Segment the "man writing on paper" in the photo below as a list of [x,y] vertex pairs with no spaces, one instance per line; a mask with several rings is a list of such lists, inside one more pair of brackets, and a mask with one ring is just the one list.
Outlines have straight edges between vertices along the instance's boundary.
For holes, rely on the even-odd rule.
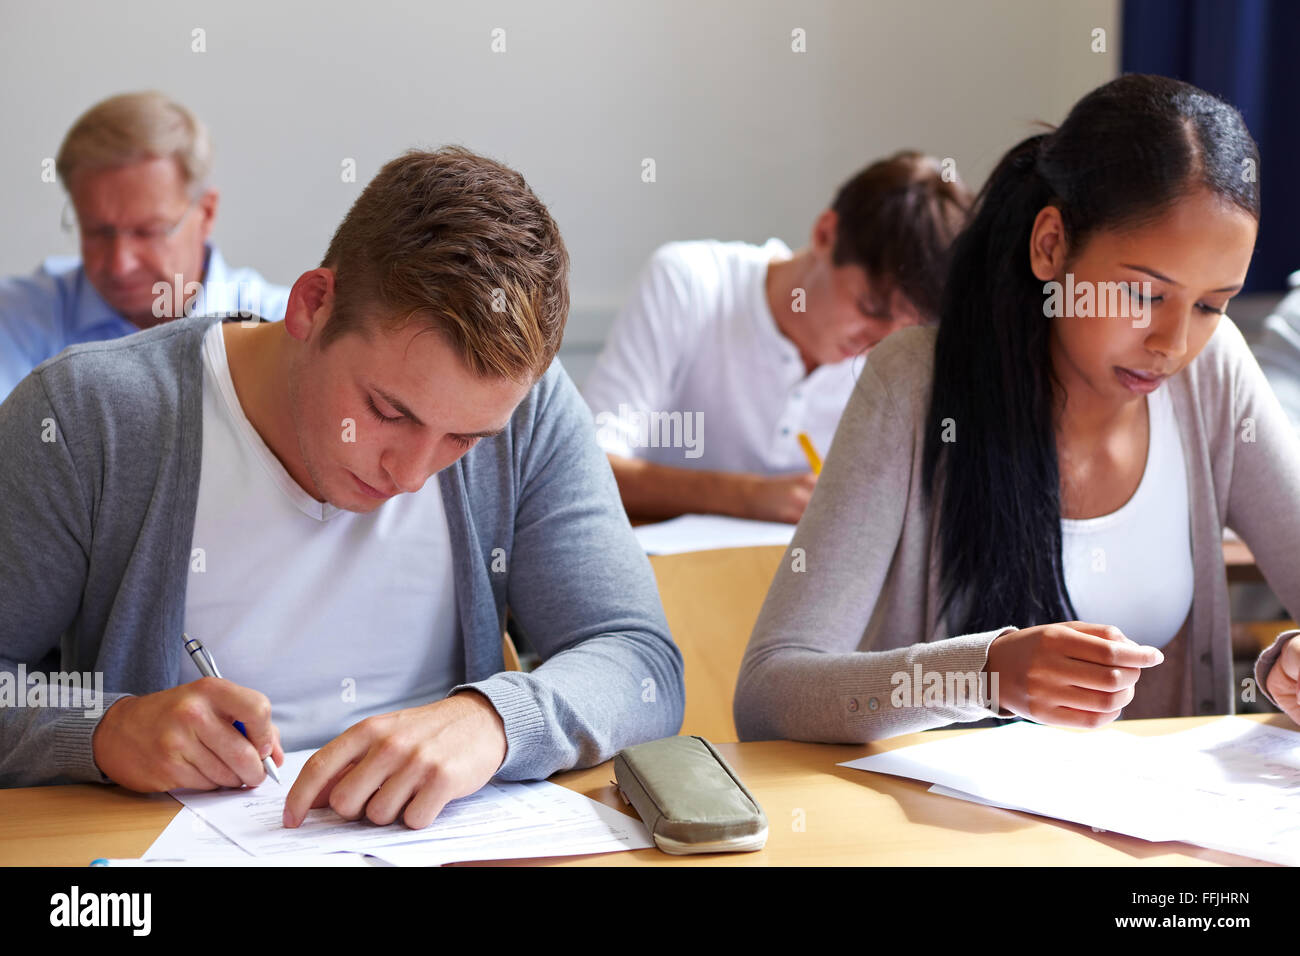
[[[592,440],[589,415],[555,356],[568,312],[567,253],[553,219],[518,173],[463,149],[408,153],[383,167],[339,226],[321,266],[298,277],[283,322],[255,325],[189,318],[112,343],[75,348],[33,372],[0,409],[0,670],[46,661],[105,674],[107,708],[98,720],[73,707],[0,713],[0,782],[10,786],[60,780],[109,780],[140,791],[258,784],[264,778],[259,756],[320,745],[286,799],[285,825],[300,823],[310,806],[327,804],[346,817],[425,826],[449,800],[474,792],[491,778],[531,779],[605,760],[623,746],[676,733],[684,708],[681,659],[667,629],[651,571],[625,521],[608,465]],[[544,661],[531,673],[503,673],[502,633],[507,606]],[[226,679],[193,679],[182,632],[211,649]],[[46,420],[55,422],[56,441],[41,440]]]
[[50,257],[29,277],[0,279],[0,401],[37,365],[72,344],[118,338],[185,314],[250,313],[276,319],[283,317],[288,290],[268,283],[253,269],[229,269],[219,250],[209,242],[218,206],[218,192],[206,183],[213,158],[207,129],[189,109],[158,92],[120,94],[98,103],[79,117],[65,137],[54,164],[74,214],[64,225],[78,232],[82,257]]
[[870,165],[844,184],[813,225],[809,245],[794,254],[777,238],[760,247],[741,242],[696,241],[668,243],[657,250],[641,275],[636,292],[622,311],[582,391],[595,418],[599,443],[609,456],[625,507],[632,518],[659,519],[692,512],[795,523],[801,516],[816,483],[798,436],[807,433],[817,454],[825,455],[861,368],[861,356],[895,329],[929,320],[936,313],[951,242],[962,223],[971,199],[952,166],[909,150]]

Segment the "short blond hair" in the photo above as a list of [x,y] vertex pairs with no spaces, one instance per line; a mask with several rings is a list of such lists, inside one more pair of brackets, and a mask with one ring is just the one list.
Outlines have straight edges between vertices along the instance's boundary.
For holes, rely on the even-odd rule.
[[373,325],[395,329],[413,321],[442,333],[476,375],[528,382],[541,376],[559,349],[569,308],[568,255],[555,220],[516,170],[460,147],[451,146],[430,152],[413,150],[387,163],[364,189],[334,234],[322,264],[335,271],[335,302],[321,334],[322,349],[353,331],[368,339]]
[[56,172],[67,189],[71,176],[80,170],[111,168],[151,159],[174,158],[188,191],[195,196],[205,184],[211,168],[212,148],[207,128],[189,109],[159,91],[144,91],[117,95],[97,103],[80,116],[65,135],[56,159]]

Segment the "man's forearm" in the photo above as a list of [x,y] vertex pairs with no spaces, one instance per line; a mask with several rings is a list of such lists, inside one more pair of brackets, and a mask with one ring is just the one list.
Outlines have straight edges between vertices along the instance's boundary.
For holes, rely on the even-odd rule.
[[550,658],[530,673],[506,672],[453,689],[453,693],[472,689],[488,699],[503,721],[507,742],[506,758],[496,775],[503,780],[543,779],[556,772],[601,763],[626,746],[677,734],[681,726],[685,707],[683,665],[680,652],[657,627],[651,631],[626,631],[590,638]]
[[[21,706],[0,706],[0,788],[35,786],[56,782],[102,782],[106,779],[93,760],[93,737],[103,715],[113,704],[126,695],[117,693],[96,695],[93,699],[46,686],[64,704],[56,707],[51,699],[41,702],[24,699]],[[19,693],[31,694],[33,686],[28,688],[17,688]],[[0,662],[0,670],[7,670],[6,665]]]
[[718,514],[736,517],[748,517],[753,477],[746,474],[678,468],[610,454],[609,459],[625,509],[632,519],[661,520],[689,513]]

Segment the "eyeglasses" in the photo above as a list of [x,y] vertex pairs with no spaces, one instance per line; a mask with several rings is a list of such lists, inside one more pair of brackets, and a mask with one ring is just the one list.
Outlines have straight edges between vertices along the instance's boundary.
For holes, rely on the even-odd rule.
[[70,233],[79,230],[83,242],[95,245],[111,245],[116,237],[121,236],[126,239],[155,246],[160,245],[175,235],[198,201],[193,199],[176,221],[170,224],[152,224],[147,226],[121,229],[112,225],[98,226],[92,229],[83,229],[72,213],[70,203],[65,203],[61,219],[61,224],[64,231]]

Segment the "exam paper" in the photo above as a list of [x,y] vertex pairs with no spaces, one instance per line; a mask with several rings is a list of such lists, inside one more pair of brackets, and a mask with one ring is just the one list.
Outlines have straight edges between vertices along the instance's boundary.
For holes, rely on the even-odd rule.
[[1114,730],[1077,733],[1023,722],[846,762],[842,766],[926,780],[977,800],[1156,841],[1176,840],[1274,862],[1300,865],[1300,733],[1230,717],[1189,730],[1156,737],[1140,737]]
[[666,521],[637,527],[634,531],[643,549],[649,554],[670,554],[717,549],[776,545],[785,546],[791,542],[795,528],[794,524],[739,519],[720,516],[690,514]]
[[363,854],[347,852],[305,855],[301,854],[286,854],[273,857],[255,857],[221,834],[187,806],[183,807],[139,860],[110,859],[91,865],[130,866],[164,865],[225,866],[372,866]]
[[[311,810],[297,829],[285,829],[282,824],[284,798],[313,750],[288,753],[280,770],[282,785],[268,780],[255,789],[212,791],[175,791],[174,796],[242,849],[257,856],[320,854],[335,851],[359,851],[383,858],[380,848],[393,858],[409,863],[429,860],[428,866],[453,860],[490,859],[554,855],[558,852],[604,852],[652,845],[640,821],[606,807],[578,793],[548,782],[490,783],[473,795],[450,802],[429,827],[414,831],[400,822],[381,827],[364,820],[347,821],[328,808]],[[424,849],[402,854],[391,848],[395,844],[425,844]]]
[[1023,807],[1017,807],[993,801],[939,784],[935,784],[928,788],[928,792],[934,793],[939,795],[948,796],[983,805],[998,808],[1026,812]]
[[187,860],[193,858],[226,856],[251,860],[251,855],[213,828],[200,816],[185,806],[180,810],[141,858],[147,860]]
[[375,858],[396,866],[436,866],[463,861],[501,860],[597,854],[652,847],[654,843],[642,823],[596,801],[589,801],[594,820],[589,824],[574,824],[539,832],[535,831],[502,839],[500,835],[452,838],[379,847],[367,851]]

